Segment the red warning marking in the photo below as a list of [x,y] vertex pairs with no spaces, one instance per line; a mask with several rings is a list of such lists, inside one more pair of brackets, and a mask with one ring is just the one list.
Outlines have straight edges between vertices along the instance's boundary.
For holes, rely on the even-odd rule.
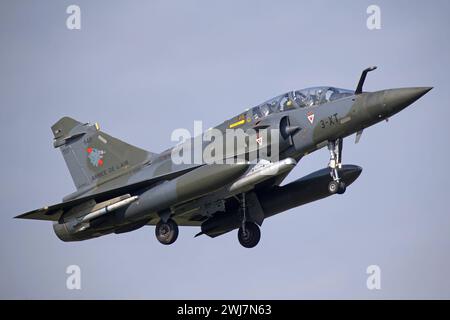
[[90,153],[92,152],[92,148],[90,146],[88,149],[87,147],[87,152]]
[[314,121],[314,113],[310,112],[307,114],[307,118],[312,125]]
[[257,136],[256,141],[259,145],[262,145],[263,141],[263,138],[262,137],[258,137]]

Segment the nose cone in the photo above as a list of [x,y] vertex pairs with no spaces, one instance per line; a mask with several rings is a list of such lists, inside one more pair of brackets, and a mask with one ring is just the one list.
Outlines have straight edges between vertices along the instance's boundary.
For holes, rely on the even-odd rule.
[[384,99],[384,103],[387,110],[389,114],[394,114],[402,110],[413,103],[432,89],[432,87],[414,87],[410,88],[391,89],[385,91]]

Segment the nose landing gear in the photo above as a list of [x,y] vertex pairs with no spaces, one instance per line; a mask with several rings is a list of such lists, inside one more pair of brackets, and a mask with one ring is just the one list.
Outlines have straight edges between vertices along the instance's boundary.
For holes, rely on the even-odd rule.
[[339,174],[339,170],[342,166],[342,159],[343,139],[339,137],[337,140],[328,142],[328,149],[330,153],[330,160],[329,162],[330,174],[333,179],[328,186],[328,190],[330,194],[336,194],[334,193],[342,194],[346,191],[346,183],[340,180]]

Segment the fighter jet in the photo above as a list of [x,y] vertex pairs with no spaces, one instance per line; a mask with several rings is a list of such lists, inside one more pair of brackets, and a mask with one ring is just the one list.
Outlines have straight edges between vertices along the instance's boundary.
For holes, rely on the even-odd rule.
[[[126,143],[101,131],[98,124],[83,123],[65,116],[51,127],[54,138],[53,146],[61,150],[77,191],[64,197],[62,202],[22,214],[15,218],[53,221],[54,233],[63,241],[80,241],[113,233],[118,234],[129,232],[148,225],[155,226],[156,239],[165,246],[174,243],[178,236],[178,226],[191,226],[200,227],[199,235],[216,237],[237,229],[239,243],[246,248],[256,247],[261,237],[260,227],[265,219],[295,207],[336,194],[341,194],[361,175],[362,167],[342,164],[343,138],[356,134],[355,142],[359,141],[363,130],[396,114],[430,91],[432,87],[415,87],[366,92],[362,90],[366,75],[377,67],[364,69],[355,91],[326,86],[290,91],[251,108],[213,128],[218,133],[240,130],[245,135],[245,144],[222,152],[211,152],[209,156],[223,161],[174,161],[174,154],[185,154],[198,141],[194,137],[160,153],[149,152]],[[328,148],[330,156],[328,166],[287,184],[282,184],[285,178],[303,157],[324,147]],[[208,143],[202,140],[199,145],[202,151],[207,151]],[[271,136],[263,134],[271,129]],[[264,146],[267,152],[260,152]],[[249,145],[257,145],[252,150]]]

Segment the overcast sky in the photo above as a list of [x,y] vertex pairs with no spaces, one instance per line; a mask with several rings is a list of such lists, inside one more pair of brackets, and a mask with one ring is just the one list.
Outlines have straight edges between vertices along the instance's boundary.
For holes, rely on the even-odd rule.
[[[258,299],[339,298],[450,298],[450,213],[448,209],[449,159],[449,130],[450,1],[75,1],[1,1],[0,5],[0,198],[0,298],[213,298]],[[54,235],[51,223],[11,219],[17,214],[58,202],[75,189],[60,152],[52,147],[51,125],[66,114],[84,122],[99,122],[103,131],[133,144],[158,153],[171,145],[170,134],[175,127],[193,130],[193,120],[202,120],[208,128],[274,96],[296,88],[324,85],[355,89],[362,68],[377,64],[380,68],[368,76],[365,90],[413,86],[433,86],[434,90],[400,114],[365,131],[359,144],[354,145],[354,136],[345,140],[344,162],[363,166],[363,173],[343,196],[335,196],[285,212],[264,221],[260,244],[252,250],[241,248],[235,231],[214,239],[206,237],[193,238],[198,228],[181,228],[177,242],[168,248],[156,241],[153,227],[145,227],[131,233],[107,236],[82,242],[63,243]],[[320,150],[302,160],[289,177],[290,182],[327,165],[328,151]],[[66,290],[66,267],[73,264],[81,266],[82,290]],[[369,291],[366,286],[366,267],[375,264],[381,267],[381,290]],[[367,7],[376,3],[381,9],[381,30],[370,30],[366,27]],[[72,3],[81,7],[81,30],[68,30],[66,9]]]

